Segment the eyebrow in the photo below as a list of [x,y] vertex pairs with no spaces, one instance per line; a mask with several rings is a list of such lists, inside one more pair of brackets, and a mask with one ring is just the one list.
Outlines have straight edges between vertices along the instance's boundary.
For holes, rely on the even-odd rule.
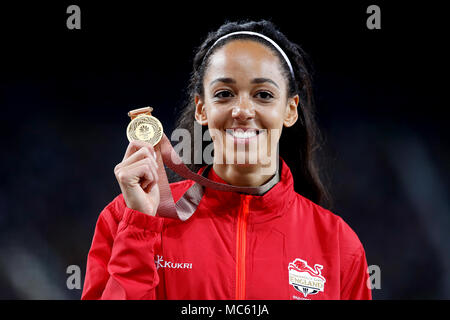
[[279,86],[272,80],[268,78],[256,78],[252,80],[251,83],[256,84],[258,84],[268,82],[272,84],[279,89]]
[[[253,84],[258,84],[268,82],[279,88],[279,86],[272,80],[268,78],[255,78],[250,82]],[[229,78],[224,77],[213,80],[210,84],[211,87],[214,83],[219,82],[230,84],[235,84],[236,82],[234,79],[230,78]]]

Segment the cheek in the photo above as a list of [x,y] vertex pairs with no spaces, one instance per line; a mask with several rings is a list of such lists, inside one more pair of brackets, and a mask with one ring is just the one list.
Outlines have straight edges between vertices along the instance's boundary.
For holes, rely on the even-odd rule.
[[280,108],[275,108],[271,109],[266,112],[265,111],[263,116],[264,118],[265,127],[269,129],[281,129],[284,119],[284,113],[282,109]]
[[226,119],[225,115],[224,114],[224,110],[220,110],[219,108],[212,107],[207,109],[208,125],[209,129],[214,128],[221,129],[223,126]]

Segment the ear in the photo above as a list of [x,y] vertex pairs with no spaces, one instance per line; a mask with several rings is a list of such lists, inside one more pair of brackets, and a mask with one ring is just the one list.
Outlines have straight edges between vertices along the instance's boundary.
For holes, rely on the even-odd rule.
[[299,97],[300,96],[296,95],[294,97],[290,98],[288,104],[286,108],[283,124],[286,127],[290,127],[295,124],[298,118],[298,114],[297,109],[299,101]]
[[195,118],[197,122],[201,125],[206,125],[208,124],[206,112],[203,99],[198,95],[195,95],[194,102],[195,100]]

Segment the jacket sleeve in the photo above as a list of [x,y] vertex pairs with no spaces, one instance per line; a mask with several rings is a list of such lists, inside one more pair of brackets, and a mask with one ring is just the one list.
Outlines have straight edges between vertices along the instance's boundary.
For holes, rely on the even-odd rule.
[[371,288],[368,282],[369,277],[368,272],[368,267],[364,248],[355,232],[341,219],[340,241],[341,259],[341,300],[372,300]]
[[92,244],[88,256],[86,273],[82,296],[82,300],[105,299],[156,299],[156,286],[160,283],[154,260],[154,251],[155,243],[160,241],[163,222],[163,218],[150,216],[128,208],[124,204],[119,206],[120,199],[124,203],[123,198],[119,197],[102,211],[97,222]]
[[349,266],[346,270],[342,275],[341,300],[371,300],[372,298],[370,285],[368,282],[368,268],[366,260],[365,253],[362,246],[359,251],[350,257],[349,258]]

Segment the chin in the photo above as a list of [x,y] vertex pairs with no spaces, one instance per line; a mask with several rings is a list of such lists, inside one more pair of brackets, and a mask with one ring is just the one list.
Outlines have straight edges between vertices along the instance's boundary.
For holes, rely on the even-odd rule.
[[260,166],[260,164],[258,163],[237,163],[233,164],[233,165],[239,168],[255,168]]
[[247,152],[244,154],[235,154],[232,162],[231,160],[228,164],[240,169],[243,169],[252,171],[256,170],[261,167],[261,162],[257,155],[254,155],[250,156]]

